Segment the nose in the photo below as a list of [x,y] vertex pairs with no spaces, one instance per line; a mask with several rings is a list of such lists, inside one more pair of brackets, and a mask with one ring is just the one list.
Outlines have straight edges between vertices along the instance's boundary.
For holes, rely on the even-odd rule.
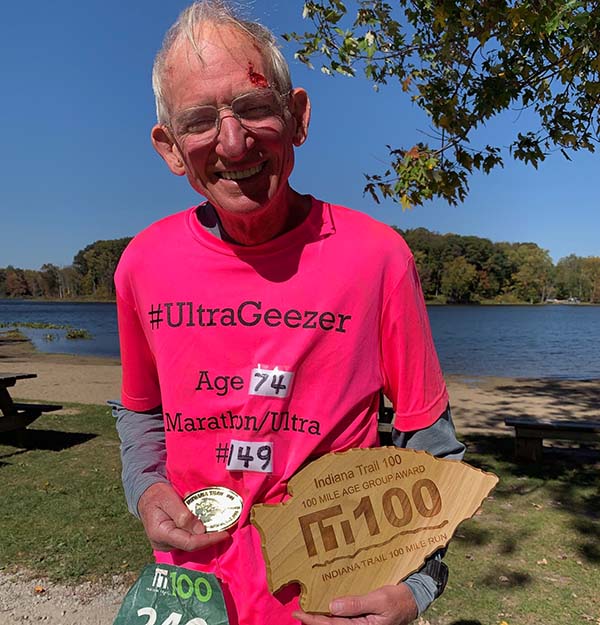
[[216,151],[219,156],[231,160],[242,159],[253,144],[254,140],[247,130],[233,114],[231,111],[225,111],[221,114],[219,132],[217,139]]

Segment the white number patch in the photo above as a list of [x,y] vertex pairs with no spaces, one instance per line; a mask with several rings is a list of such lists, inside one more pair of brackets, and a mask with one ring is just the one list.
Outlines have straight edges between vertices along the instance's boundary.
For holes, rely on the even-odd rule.
[[278,368],[272,369],[267,369],[259,367],[253,369],[251,374],[250,389],[249,394],[254,395],[285,398],[288,394],[293,376],[293,372],[279,370]]
[[272,473],[273,469],[273,442],[254,442],[231,440],[229,450],[229,454],[227,464],[227,469],[231,471],[248,471],[268,473]]
[[[149,618],[144,625],[154,625],[157,621],[157,613],[155,609],[151,607],[144,607],[146,608],[141,608],[137,611],[137,615],[141,617],[146,616]],[[178,625],[181,623],[182,615],[178,613],[173,612],[163,621],[161,625]],[[206,621],[203,618],[197,617],[189,621],[188,621],[186,625],[208,625]]]

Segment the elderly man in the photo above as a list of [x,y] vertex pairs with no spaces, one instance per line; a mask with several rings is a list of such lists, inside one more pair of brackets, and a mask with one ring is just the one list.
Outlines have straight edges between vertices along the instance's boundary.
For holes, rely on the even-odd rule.
[[[249,522],[250,509],[256,502],[280,503],[286,496],[286,482],[308,461],[328,452],[378,445],[377,415],[381,390],[394,402],[394,443],[459,458],[464,448],[455,440],[446,390],[433,345],[413,259],[404,242],[393,230],[364,215],[296,192],[288,182],[294,163],[294,149],[305,142],[311,113],[306,91],[292,87],[288,68],[270,32],[260,25],[238,20],[221,1],[205,0],[189,7],[171,28],[156,59],[153,79],[159,120],[152,130],[152,143],[173,174],[185,177],[206,202],[153,224],[134,239],[122,257],[116,276],[123,372],[122,405],[115,408],[122,447],[125,489],[131,511],[140,516],[158,561],[214,573],[222,585],[231,624],[258,625],[361,623],[396,625],[410,622],[443,590],[445,566],[436,559],[400,585],[387,586],[363,596],[333,600],[330,616],[305,614],[298,609],[297,587],[290,586],[273,595],[269,593],[258,533]],[[241,503],[233,526],[226,531],[209,531],[189,510],[182,498],[208,487],[228,489]]]

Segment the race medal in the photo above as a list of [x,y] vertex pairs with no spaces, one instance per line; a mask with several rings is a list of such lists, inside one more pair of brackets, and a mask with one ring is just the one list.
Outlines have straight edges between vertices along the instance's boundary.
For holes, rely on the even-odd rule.
[[217,579],[214,575],[166,564],[155,564],[146,566],[137,580],[128,592],[121,606],[113,625],[175,624],[180,625],[230,625],[221,589]]
[[292,496],[283,503],[253,505],[250,520],[260,533],[270,592],[274,593],[287,584],[297,581],[302,589],[300,605],[307,612],[327,613],[331,599],[342,596],[361,595],[388,584],[396,584],[421,567],[427,558],[448,543],[460,522],[474,515],[498,481],[496,476],[458,461],[438,459],[425,452],[391,447],[382,447],[327,454],[305,466],[288,481],[288,493]]
[[243,501],[240,495],[228,488],[219,486],[214,486],[197,491],[187,496],[184,500],[184,502],[193,514],[199,518],[205,526],[207,532],[225,530],[231,527],[237,522],[241,515],[243,506]]

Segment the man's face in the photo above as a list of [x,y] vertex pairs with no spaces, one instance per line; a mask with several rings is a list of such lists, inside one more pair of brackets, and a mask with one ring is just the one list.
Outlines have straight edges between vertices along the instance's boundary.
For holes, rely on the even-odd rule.
[[284,107],[281,117],[275,119],[266,132],[257,132],[244,128],[228,109],[221,111],[220,132],[215,139],[207,143],[185,129],[185,125],[177,122],[185,119],[189,112],[200,105],[227,106],[240,95],[265,88],[268,73],[259,52],[250,40],[233,28],[206,26],[202,32],[202,60],[199,60],[187,42],[176,44],[169,57],[169,66],[165,77],[167,102],[169,107],[171,122],[166,142],[164,127],[156,126],[153,130],[153,144],[175,174],[186,175],[193,188],[208,199],[219,210],[239,215],[265,210],[276,205],[286,192],[288,179],[294,164],[293,146],[302,144],[306,135],[309,106],[305,93],[298,89],[289,99],[289,107]]

